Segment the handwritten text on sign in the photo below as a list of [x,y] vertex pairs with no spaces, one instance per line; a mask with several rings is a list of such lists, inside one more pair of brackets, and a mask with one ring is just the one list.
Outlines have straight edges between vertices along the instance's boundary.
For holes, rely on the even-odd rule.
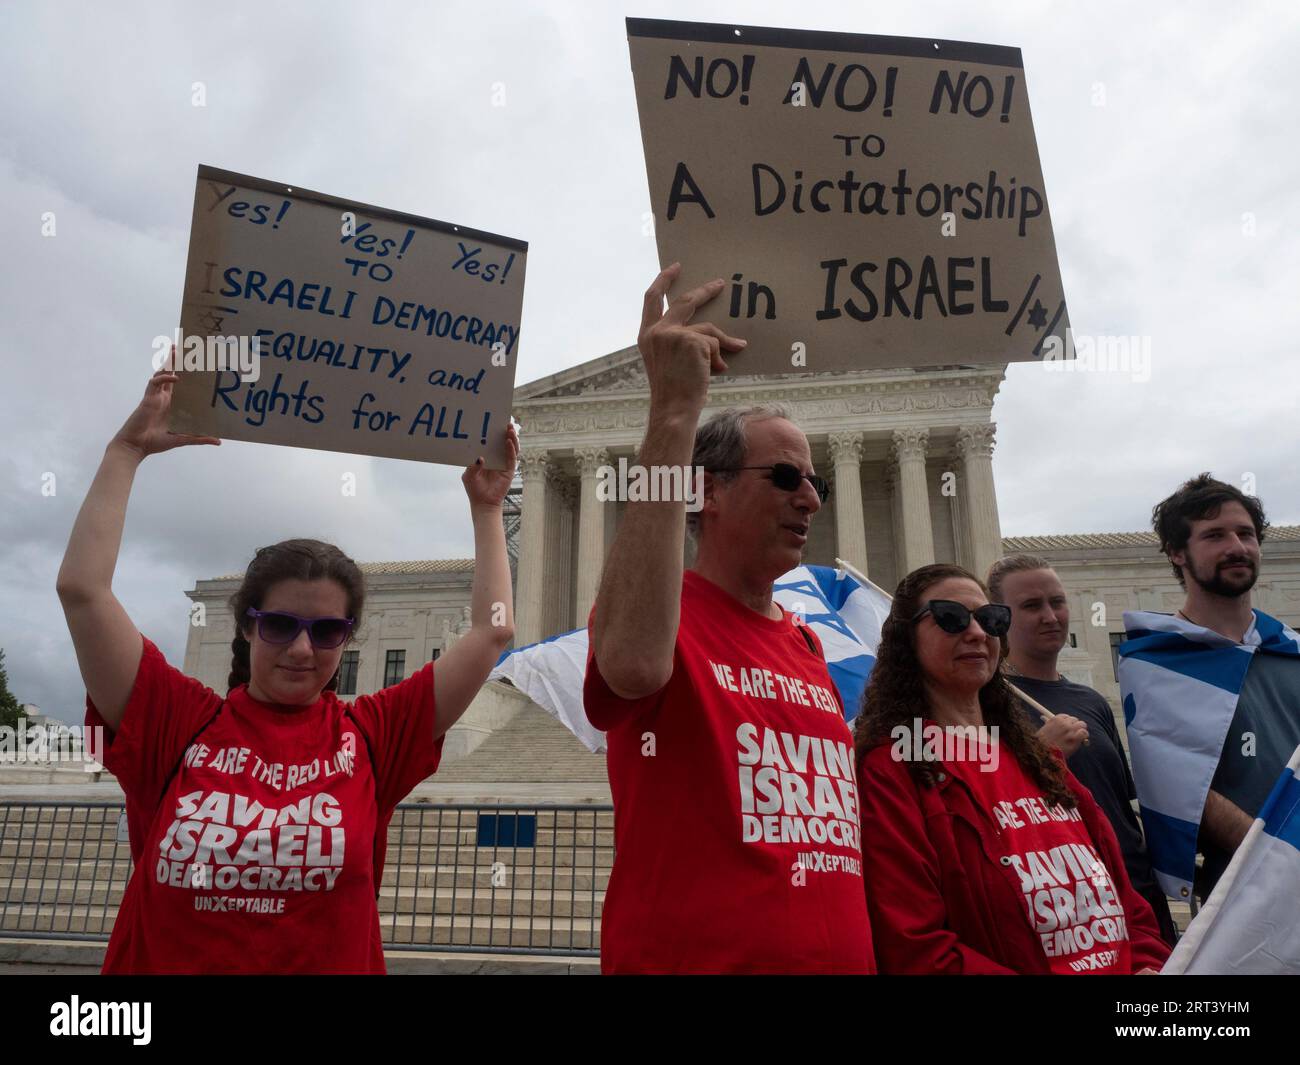
[[467,465],[482,454],[490,467],[503,468],[519,338],[526,243],[200,166],[181,319],[182,335],[256,340],[261,359],[256,381],[230,368],[183,374],[173,395],[172,430],[328,450]]
[[1011,48],[909,39],[628,19],[629,39],[660,261],[684,263],[678,293],[717,276],[727,281],[721,296],[696,316],[751,341],[731,365],[737,373],[771,373],[1041,359],[1046,336],[1064,337],[1068,321],[1019,52]]

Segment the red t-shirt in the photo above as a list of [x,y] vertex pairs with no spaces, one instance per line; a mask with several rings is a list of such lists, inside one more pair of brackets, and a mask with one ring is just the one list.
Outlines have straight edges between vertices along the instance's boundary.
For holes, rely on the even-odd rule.
[[612,693],[589,654],[584,690],[585,711],[594,726],[607,731],[609,776],[615,807],[615,860],[603,907],[601,960],[604,973],[872,973],[874,964],[862,876],[853,741],[814,634],[814,652],[785,611],[780,621],[763,617],[692,571],[685,572],[672,676],[663,690],[633,702]]
[[[347,704],[328,691],[309,707],[285,707],[256,701],[241,684],[225,698],[169,665],[154,644],[144,637],[142,658],[120,727],[109,739],[104,763],[125,789],[133,868],[106,953],[104,973],[383,973],[385,969],[375,892],[392,810],[414,785],[437,769],[443,741],[435,742],[432,662],[399,684]],[[102,726],[104,722],[88,697],[86,724]]]
[[985,772],[973,761],[945,762],[965,782],[999,828],[1006,849],[1006,858],[1020,879],[1028,919],[1055,975],[1132,973],[1130,944],[1119,886],[1112,879],[1078,810],[1048,805],[1037,785],[1005,747],[1001,748],[996,771]]

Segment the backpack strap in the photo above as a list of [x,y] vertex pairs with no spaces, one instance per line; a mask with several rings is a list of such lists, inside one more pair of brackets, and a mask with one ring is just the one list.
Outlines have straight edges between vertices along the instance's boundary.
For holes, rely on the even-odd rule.
[[380,895],[380,885],[384,862],[380,859],[382,833],[382,850],[386,851],[386,834],[391,816],[381,824],[379,820],[379,812],[377,799],[378,779],[373,749],[368,736],[353,716],[349,705],[343,716],[351,722],[353,728],[365,746],[370,763],[372,786],[375,790],[376,814],[375,833],[372,850],[373,882],[377,901]]
[[216,710],[192,736],[188,742],[183,746],[180,756],[166,778],[159,794],[157,805],[160,807],[169,789],[172,782],[178,774],[183,764],[185,756],[189,749],[198,739],[201,734],[217,719],[225,705],[226,700],[222,699]]
[[795,627],[799,632],[808,646],[809,650],[820,658],[824,657],[818,649],[816,644],[810,633],[807,630],[806,626],[802,624],[796,624]]

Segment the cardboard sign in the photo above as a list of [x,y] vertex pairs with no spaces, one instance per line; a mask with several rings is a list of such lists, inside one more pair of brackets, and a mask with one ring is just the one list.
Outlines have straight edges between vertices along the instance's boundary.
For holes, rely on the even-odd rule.
[[[174,389],[169,428],[176,432],[466,466],[482,454],[488,467],[502,469],[517,360],[527,244],[519,241],[200,165],[194,207],[181,317],[180,379]],[[235,342],[251,349],[254,338],[260,350],[256,381],[234,357]]]
[[629,44],[661,264],[683,263],[674,295],[718,276],[727,282],[721,294],[695,317],[750,341],[745,352],[728,361],[735,373],[779,373],[1038,359],[1048,336],[1065,337],[1069,325],[1019,49],[947,41],[628,19]]

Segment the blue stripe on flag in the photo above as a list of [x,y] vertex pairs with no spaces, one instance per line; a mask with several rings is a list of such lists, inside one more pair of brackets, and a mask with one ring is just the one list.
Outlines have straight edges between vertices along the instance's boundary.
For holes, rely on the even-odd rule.
[[857,715],[861,707],[862,697],[875,659],[868,654],[827,663],[829,673],[839,692],[844,708],[845,721],[852,721]]
[[1265,819],[1264,832],[1300,850],[1300,817],[1295,816],[1300,806],[1300,781],[1288,767],[1281,775],[1260,812]]
[[[1243,678],[1253,656],[1247,650],[1225,655],[1226,648],[1212,648],[1192,643],[1180,637],[1163,634],[1152,639],[1157,644],[1147,649],[1131,646],[1138,641],[1125,641],[1119,652],[1126,658],[1145,662],[1221,689],[1236,695],[1240,690]],[[1183,645],[1181,649],[1175,649],[1179,644]]]
[[[1142,806],[1140,810],[1142,824],[1151,854],[1178,856],[1181,868],[1167,868],[1160,870],[1168,875],[1190,882],[1194,876],[1198,825]],[[1183,856],[1187,856],[1190,860],[1184,863]]]
[[1279,620],[1256,610],[1256,630],[1260,637],[1263,645],[1269,650],[1278,653],[1288,653],[1293,654],[1300,653],[1300,647],[1293,638],[1287,636],[1288,628]]

